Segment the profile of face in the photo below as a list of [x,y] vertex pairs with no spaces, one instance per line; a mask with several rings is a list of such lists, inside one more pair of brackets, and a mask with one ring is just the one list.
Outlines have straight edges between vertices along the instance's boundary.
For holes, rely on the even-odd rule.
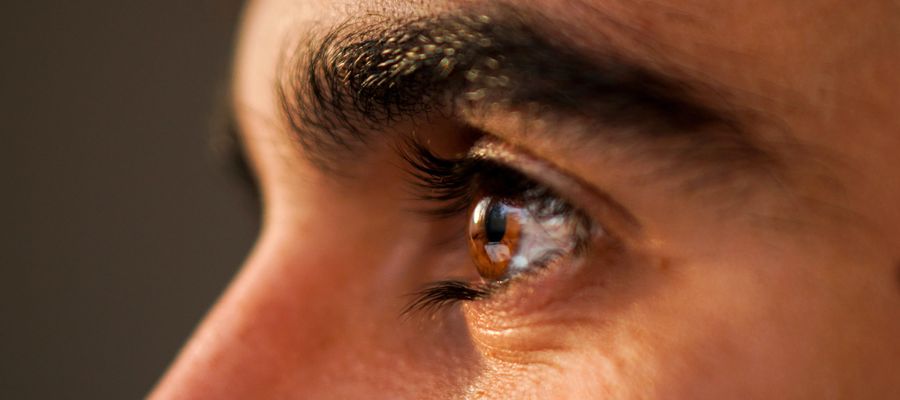
[[247,6],[239,35],[233,80],[233,104],[247,158],[258,181],[263,205],[263,228],[252,255],[151,395],[155,399],[381,398],[554,399],[900,398],[900,112],[900,8],[895,1],[640,1],[606,0],[459,1],[441,0],[253,0]]

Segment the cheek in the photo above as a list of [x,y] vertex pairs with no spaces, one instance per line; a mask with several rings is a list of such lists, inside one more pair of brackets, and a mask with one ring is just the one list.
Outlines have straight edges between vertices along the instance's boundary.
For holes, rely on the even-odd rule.
[[654,396],[664,398],[725,398],[739,392],[750,398],[818,398],[830,386],[839,385],[840,377],[828,375],[839,345],[828,332],[835,332],[842,323],[831,316],[831,297],[806,265],[771,258],[767,265],[746,266],[719,264],[681,266],[678,278],[671,282],[672,290],[666,290],[657,297],[646,301],[639,312],[648,318],[633,325],[641,332],[646,348],[653,350]]
[[563,265],[542,275],[532,283],[528,281],[510,287],[497,298],[463,307],[477,351],[485,358],[487,373],[479,377],[473,386],[488,393],[493,388],[500,388],[535,398],[647,398],[651,392],[655,366],[658,362],[652,337],[644,328],[649,318],[636,308],[637,301],[651,296],[659,283],[659,279],[648,279],[656,275],[654,264],[637,258],[611,255],[603,258],[595,257],[592,264]]
[[[529,313],[474,304],[464,307],[476,349],[485,358],[486,372],[471,386],[490,395],[492,388],[527,390],[550,397],[559,393],[570,393],[572,398],[726,398],[742,392],[751,397],[775,398],[787,395],[807,396],[819,390],[796,385],[799,381],[832,384],[839,379],[827,382],[827,366],[836,342],[822,332],[834,331],[836,322],[829,317],[828,294],[804,266],[796,264],[771,265],[766,268],[730,265],[683,265],[642,261],[576,279],[560,278],[580,285],[559,287],[565,301],[532,301],[528,304],[542,303],[546,309]],[[524,289],[517,296],[540,297],[535,290]]]

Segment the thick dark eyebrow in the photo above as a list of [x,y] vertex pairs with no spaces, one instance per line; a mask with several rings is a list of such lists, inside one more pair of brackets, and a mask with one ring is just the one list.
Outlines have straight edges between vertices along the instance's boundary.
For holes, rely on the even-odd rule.
[[344,23],[295,53],[300,56],[285,62],[278,88],[285,117],[307,156],[319,166],[330,169],[342,155],[351,154],[390,124],[437,114],[451,119],[460,110],[477,110],[493,103],[507,109],[541,110],[543,114],[575,118],[606,129],[590,129],[597,135],[619,135],[615,139],[650,143],[677,138],[679,156],[671,158],[676,165],[689,159],[733,164],[738,159],[741,167],[769,162],[774,158],[753,142],[731,111],[699,95],[701,85],[650,69],[599,42],[596,56],[587,56],[533,28],[548,23],[509,8],[498,8],[487,14],[457,13],[402,22],[374,17]]

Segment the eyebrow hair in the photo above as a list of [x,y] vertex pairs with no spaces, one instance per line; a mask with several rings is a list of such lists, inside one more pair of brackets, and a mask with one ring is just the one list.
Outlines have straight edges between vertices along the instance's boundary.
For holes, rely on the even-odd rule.
[[[452,118],[460,110],[476,110],[488,104],[501,104],[505,109],[525,109],[537,105],[555,115],[570,116],[618,129],[619,132],[629,132],[614,139],[650,142],[671,138],[687,143],[679,148],[681,154],[672,161],[678,165],[688,159],[747,165],[769,164],[775,158],[743,132],[739,119],[724,107],[718,107],[698,94],[698,85],[640,65],[598,41],[600,56],[589,57],[533,28],[548,22],[509,7],[495,7],[488,13],[462,12],[401,22],[387,18],[347,21],[295,54],[300,56],[286,63],[278,89],[284,115],[307,157],[321,168],[332,170],[340,155],[353,153],[375,133],[394,123],[413,120],[422,115]],[[595,129],[593,135],[615,135],[617,129]]]

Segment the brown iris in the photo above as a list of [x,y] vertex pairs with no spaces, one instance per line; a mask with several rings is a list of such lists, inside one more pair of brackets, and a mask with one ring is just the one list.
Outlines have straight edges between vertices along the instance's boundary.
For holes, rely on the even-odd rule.
[[583,219],[577,213],[562,211],[568,209],[556,200],[544,201],[529,199],[515,201],[500,198],[482,197],[474,206],[471,213],[469,225],[469,246],[472,259],[479,274],[486,282],[504,281],[524,272],[546,266],[560,258],[568,256],[587,235],[587,229]]
[[522,236],[522,221],[527,211],[506,201],[490,198],[484,198],[476,204],[472,213],[469,229],[469,238],[470,250],[477,270],[482,278],[488,281],[498,281],[508,277],[511,259],[518,253]]

